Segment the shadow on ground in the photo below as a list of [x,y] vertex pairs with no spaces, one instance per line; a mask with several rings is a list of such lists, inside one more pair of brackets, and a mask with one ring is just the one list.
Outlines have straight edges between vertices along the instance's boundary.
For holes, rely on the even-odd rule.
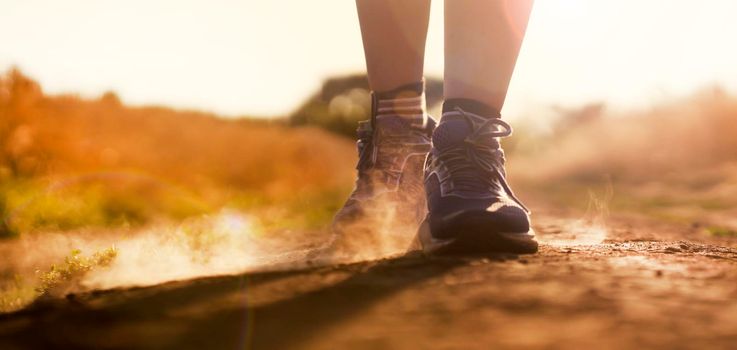
[[0,316],[0,348],[175,348],[179,349],[232,348],[277,349],[290,348],[320,334],[322,330],[363,311],[375,303],[408,287],[464,264],[462,259],[428,259],[416,256],[366,263],[314,269],[303,271],[259,273],[176,282],[157,287],[107,291],[68,296],[65,300],[44,300],[18,313]]

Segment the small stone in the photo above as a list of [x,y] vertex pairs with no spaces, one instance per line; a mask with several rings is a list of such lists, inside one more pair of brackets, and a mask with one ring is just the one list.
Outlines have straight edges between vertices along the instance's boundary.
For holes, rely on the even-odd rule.
[[483,259],[473,260],[470,263],[471,266],[477,266],[485,264],[487,264],[491,261],[487,258],[481,258]]
[[664,252],[668,254],[671,254],[683,251],[680,248],[676,247],[668,247],[664,249]]
[[656,270],[655,272],[655,276],[658,277],[662,277],[663,275],[663,271],[661,270]]

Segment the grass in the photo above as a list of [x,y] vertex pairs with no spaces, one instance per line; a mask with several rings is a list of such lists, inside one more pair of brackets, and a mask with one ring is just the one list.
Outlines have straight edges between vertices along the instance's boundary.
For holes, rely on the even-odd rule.
[[28,284],[22,276],[18,275],[14,275],[0,290],[0,313],[12,312],[13,311],[18,310],[29,304],[39,296],[32,284]]
[[265,231],[284,229],[319,229],[329,223],[335,213],[343,203],[350,190],[349,187],[329,189],[319,191],[305,191],[295,192],[290,198],[274,200],[253,192],[245,192],[234,195],[225,206],[236,210],[246,212],[260,219],[260,223]]
[[3,204],[0,208],[0,213],[4,219],[0,232],[0,237],[10,237],[17,236],[22,232],[50,230],[61,231],[92,227],[98,228],[145,225],[155,219],[161,217],[178,220],[208,212],[210,209],[206,203],[195,196],[152,188],[148,185],[134,182],[122,183],[107,183],[95,181],[58,188],[46,181],[37,179],[16,179],[4,182],[0,187],[0,195]]
[[[603,175],[599,181],[590,179],[586,180],[565,179],[547,182],[521,182],[521,187],[525,192],[545,200],[548,205],[571,209],[581,212],[589,211],[593,205],[602,207],[604,211],[612,213],[632,213],[645,216],[660,221],[676,224],[689,226],[695,223],[709,224],[703,222],[706,213],[730,215],[731,210],[737,205],[733,198],[714,191],[692,191],[676,182],[662,188],[666,190],[643,190],[642,185],[623,179],[612,181]],[[728,232],[723,232],[715,229],[715,233],[709,233],[714,236],[731,237]]]
[[326,225],[347,196],[349,187],[296,191],[290,196],[273,198],[257,191],[233,191],[218,194],[214,200],[183,191],[166,191],[133,183],[122,184],[118,183],[109,184],[93,182],[55,190],[46,181],[27,179],[8,181],[0,186],[0,213],[4,219],[0,223],[0,238],[17,237],[21,232],[42,231],[64,231],[88,228],[140,227],[157,220],[181,221],[187,218],[213,213],[225,207],[245,212],[260,218],[265,229],[316,229]]
[[79,282],[87,273],[95,269],[109,266],[117,256],[117,251],[115,247],[110,248],[97,252],[89,256],[84,256],[80,250],[74,250],[60,263],[51,265],[47,270],[37,271],[37,277],[35,282],[31,283],[19,275],[14,275],[11,281],[5,281],[0,290],[0,312],[10,312],[21,309],[38,298],[45,295],[63,291]]
[[73,250],[64,260],[63,264],[54,264],[46,272],[39,272],[39,285],[34,289],[39,295],[43,295],[51,292],[63,286],[75,283],[88,272],[95,268],[109,266],[116,257],[118,252],[114,246],[89,256],[83,256],[80,250]]
[[715,226],[710,226],[706,228],[706,232],[710,235],[713,236],[718,237],[737,238],[737,230],[730,228]]

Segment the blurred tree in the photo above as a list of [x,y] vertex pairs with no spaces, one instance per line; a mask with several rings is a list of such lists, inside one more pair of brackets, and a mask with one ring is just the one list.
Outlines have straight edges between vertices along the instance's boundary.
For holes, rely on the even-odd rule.
[[34,115],[34,106],[42,96],[41,88],[38,84],[22,74],[16,67],[0,78],[0,167],[5,168],[4,172],[8,172],[13,176],[18,176],[33,171],[34,134],[31,125]]
[[100,97],[100,101],[107,106],[115,107],[119,107],[123,105],[122,104],[120,99],[118,95],[113,91],[107,91]]

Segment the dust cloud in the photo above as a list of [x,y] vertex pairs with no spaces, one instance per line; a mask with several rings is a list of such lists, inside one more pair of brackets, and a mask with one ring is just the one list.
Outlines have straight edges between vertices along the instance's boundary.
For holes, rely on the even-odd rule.
[[553,246],[587,246],[601,244],[610,235],[607,221],[610,215],[609,207],[614,193],[612,182],[608,180],[602,194],[598,195],[593,191],[589,189],[589,199],[587,209],[583,216],[576,220],[570,220],[564,219],[555,227],[559,227],[553,234],[544,236],[540,241],[541,243]]
[[155,285],[166,282],[206,276],[234,274],[255,271],[293,269],[379,259],[402,254],[409,248],[416,229],[414,224],[400,223],[395,216],[397,211],[391,205],[381,206],[382,214],[360,222],[347,237],[324,232],[314,235],[307,235],[300,232],[275,233],[262,229],[257,218],[238,211],[227,210],[170,227],[151,227],[115,243],[117,256],[110,266],[94,270],[87,274],[81,284],[84,289],[107,289],[119,287]]
[[[11,241],[0,242],[0,253],[8,258],[8,263],[0,271],[4,277],[0,282],[0,297],[13,297],[20,290],[30,291],[24,294],[27,300],[14,302],[4,309],[15,309],[33,301],[32,291],[42,285],[43,276],[53,271],[70,271],[68,259],[78,257],[88,262],[93,255],[114,250],[114,255],[106,266],[94,266],[65,275],[42,292],[36,292],[58,297],[70,293],[117,288],[140,287],[207,276],[228,275],[257,271],[291,270],[380,259],[404,254],[410,248],[420,219],[425,214],[419,209],[416,215],[408,215],[394,204],[388,202],[375,206],[371,214],[353,223],[348,230],[338,233],[330,228],[312,232],[300,230],[278,230],[265,228],[258,217],[245,212],[229,209],[177,222],[159,222],[140,228],[92,229],[72,231],[27,233]],[[17,281],[23,281],[24,285],[18,285]]]
[[[86,276],[81,285],[87,289],[106,289],[118,287],[154,285],[170,281],[206,276],[234,274],[257,270],[296,268],[311,266],[306,258],[320,247],[320,242],[305,242],[303,236],[298,233],[282,234],[275,235],[262,229],[256,218],[240,212],[225,209],[217,214],[188,221],[175,226],[165,227],[151,227],[116,243],[117,256],[110,266],[93,271]],[[331,259],[325,257],[321,263],[325,263]]]

